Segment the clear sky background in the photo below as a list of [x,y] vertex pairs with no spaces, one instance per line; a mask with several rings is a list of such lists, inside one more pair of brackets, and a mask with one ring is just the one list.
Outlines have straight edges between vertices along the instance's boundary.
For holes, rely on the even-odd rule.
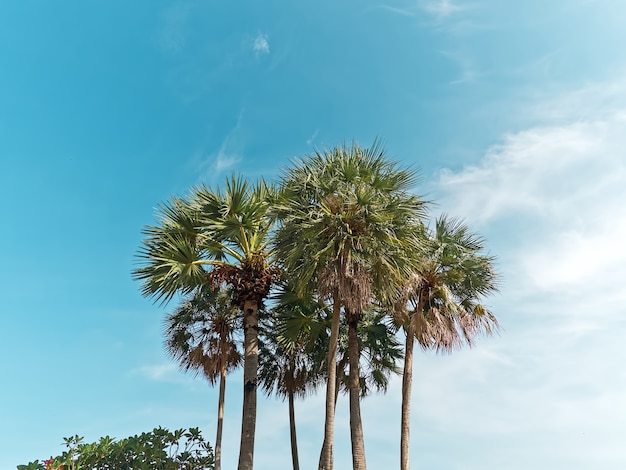
[[[626,469],[626,306],[626,27],[626,3],[620,0],[437,0],[251,1],[197,0],[71,1],[24,0],[0,3],[0,380],[0,469],[61,453],[62,437],[78,434],[92,442],[105,434],[121,438],[160,426],[171,428],[198,426],[213,443],[218,395],[204,380],[180,373],[162,349],[162,320],[175,304],[162,308],[141,297],[131,275],[144,224],[152,223],[154,206],[200,182],[217,185],[231,172],[272,179],[294,157],[354,139],[365,146],[380,136],[393,159],[421,168],[423,181],[415,190],[440,203],[434,210],[465,218],[471,227],[486,236],[503,278],[501,293],[487,301],[504,328],[501,334],[447,356],[416,354],[412,412],[412,459],[415,470]],[[399,464],[400,382],[396,378],[387,394],[367,398],[363,403],[365,445],[370,469],[396,468]],[[290,469],[287,404],[273,398],[259,402],[255,461],[258,470]],[[316,469],[323,431],[323,392],[297,404],[302,469]],[[241,372],[228,377],[223,468],[236,468],[241,415]],[[347,397],[340,397],[337,422],[336,469],[350,468]]]

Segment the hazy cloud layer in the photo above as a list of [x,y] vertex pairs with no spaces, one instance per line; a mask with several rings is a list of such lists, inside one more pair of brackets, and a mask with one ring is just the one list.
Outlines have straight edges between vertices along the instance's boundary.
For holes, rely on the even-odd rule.
[[[504,282],[502,294],[490,302],[505,327],[501,340],[495,339],[474,350],[457,353],[437,364],[428,358],[419,366],[428,383],[439,386],[416,389],[416,416],[442,430],[463,429],[463,436],[472,435],[498,443],[484,462],[512,469],[556,465],[571,461],[575,468],[591,468],[600,462],[614,469],[626,464],[626,457],[615,452],[626,424],[626,373],[614,366],[626,355],[619,346],[626,329],[622,280],[626,278],[626,205],[626,167],[622,153],[626,145],[626,114],[620,87],[610,84],[577,90],[531,107],[536,112],[544,108],[542,125],[505,136],[499,144],[490,147],[480,162],[457,171],[443,170],[439,176],[440,205],[473,222],[476,227],[518,240],[500,253]],[[555,111],[557,101],[568,104]]]

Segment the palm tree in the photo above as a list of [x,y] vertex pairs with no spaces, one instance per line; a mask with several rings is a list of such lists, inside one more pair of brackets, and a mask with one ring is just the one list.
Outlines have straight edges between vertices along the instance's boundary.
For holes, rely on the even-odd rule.
[[396,313],[406,333],[405,354],[402,393],[401,436],[401,470],[409,470],[410,422],[410,399],[411,395],[413,351],[415,339],[422,348],[448,352],[466,343],[471,346],[476,336],[482,333],[490,334],[498,328],[497,320],[489,310],[480,303],[481,298],[497,291],[497,278],[493,265],[494,257],[481,254],[485,243],[483,238],[469,231],[468,227],[457,219],[450,219],[443,215],[436,220],[434,232],[428,230],[423,234],[426,239],[415,269],[397,305]]
[[[358,325],[359,365],[359,377],[360,397],[364,398],[373,392],[386,392],[391,374],[398,374],[400,371],[397,366],[398,361],[403,359],[403,350],[395,337],[397,329],[388,324],[386,313],[374,308],[368,308],[363,312],[363,316]],[[340,392],[350,393],[350,365],[348,325],[345,320],[341,322],[338,343],[338,353],[336,367],[336,381],[333,407],[336,408],[337,399]],[[320,467],[325,457],[326,449],[323,444],[320,456]]]
[[262,336],[259,359],[259,379],[261,386],[268,395],[275,391],[278,396],[288,400],[292,462],[293,470],[299,470],[299,464],[295,417],[295,396],[303,397],[317,388],[321,383],[324,371],[324,355],[319,353],[324,350],[327,339],[322,323],[318,321],[326,307],[310,298],[300,299],[294,296],[289,289],[284,289],[277,298],[278,303],[271,311],[271,315],[261,330]]
[[272,264],[273,255],[268,245],[272,220],[266,216],[273,189],[262,180],[254,185],[240,177],[231,176],[226,182],[225,189],[212,190],[202,185],[194,188],[188,197],[175,197],[157,208],[158,225],[144,228],[145,237],[138,255],[142,266],[134,271],[134,278],[143,281],[141,294],[166,302],[178,293],[186,294],[207,283],[213,287],[228,285],[233,288],[233,303],[239,307],[243,315],[244,345],[244,389],[241,442],[238,469],[252,470],[256,419],[257,375],[258,363],[258,309],[268,294],[278,271]]
[[[296,395],[304,396],[318,387],[323,376],[327,374],[326,357],[322,352],[328,349],[331,309],[315,299],[310,291],[305,298],[296,297],[292,290],[284,290],[278,297],[278,304],[272,309],[267,328],[263,328],[259,375],[262,386],[270,394],[275,388],[279,396],[289,396],[290,390],[297,390]],[[389,323],[387,312],[377,308],[369,308],[364,311],[362,320],[358,326],[358,334],[360,358],[359,381],[362,398],[373,392],[386,392],[391,374],[400,372],[397,366],[398,361],[403,359],[403,349],[395,337],[396,329]],[[335,407],[340,390],[349,394],[349,373],[348,326],[344,320],[340,326],[336,372],[336,386],[333,406]],[[297,454],[293,410],[290,405],[290,419],[292,442],[292,457]],[[319,459],[325,458],[323,448]],[[295,462],[293,468],[299,468]]]
[[232,290],[222,288],[212,289],[207,285],[199,288],[172,313],[167,316],[165,323],[165,345],[170,356],[175,359],[184,370],[203,374],[213,387],[219,379],[218,417],[215,447],[215,470],[221,470],[221,449],[224,409],[226,378],[227,372],[239,366],[243,362],[234,337],[238,321],[237,308],[232,306]]
[[362,148],[355,144],[315,153],[286,170],[282,177],[282,195],[275,211],[280,223],[276,236],[277,254],[300,289],[313,284],[322,300],[330,299],[333,307],[330,341],[327,358],[328,370],[324,442],[324,457],[319,469],[331,470],[333,466],[334,410],[336,378],[336,356],[341,312],[347,316],[350,334],[350,424],[354,469],[366,469],[359,401],[360,397],[358,362],[358,345],[357,326],[364,308],[371,304],[375,293],[388,291],[393,282],[401,276],[403,269],[403,251],[412,249],[410,245],[414,239],[404,233],[410,222],[419,217],[424,209],[424,202],[418,197],[408,193],[416,179],[416,172],[399,169],[395,163],[388,161],[378,143],[369,148]]
[[[360,354],[360,376],[359,381],[362,398],[374,392],[386,392],[391,374],[399,374],[398,362],[404,358],[404,351],[396,337],[397,330],[390,323],[386,312],[376,308],[369,308],[364,311],[358,327],[358,347]],[[345,383],[346,389],[349,383]]]

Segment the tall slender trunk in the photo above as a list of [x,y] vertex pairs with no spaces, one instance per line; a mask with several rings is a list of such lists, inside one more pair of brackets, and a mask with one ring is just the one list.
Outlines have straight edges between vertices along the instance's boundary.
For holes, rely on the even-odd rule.
[[258,302],[255,300],[246,300],[243,307],[244,313],[244,377],[243,375],[244,389],[242,419],[242,427],[238,468],[240,470],[253,470],[253,465],[254,443],[256,419],[257,389],[258,357]]
[[401,422],[401,470],[410,470],[410,465],[409,457],[410,451],[410,413],[413,359],[414,341],[415,337],[410,326],[406,334],[405,352],[402,387]]
[[415,332],[413,320],[413,315],[422,315],[428,296],[428,289],[422,288],[418,295],[418,301],[415,309],[412,314],[409,314],[408,323],[405,327],[406,338],[405,347],[405,354],[403,370],[402,391],[401,416],[401,470],[410,470],[410,414],[411,394],[414,344],[415,340]]
[[[337,399],[339,396],[339,390],[341,387],[341,381],[339,378],[339,374],[336,374],[335,381],[335,401],[333,405],[335,414],[337,411]],[[324,463],[324,459],[326,455],[326,440],[325,438],[322,444],[322,449],[320,453],[320,458],[319,467],[322,468],[322,464]],[[341,370],[339,365],[335,365],[335,370]],[[333,459],[332,450],[331,448],[331,460]]]
[[222,363],[220,373],[219,398],[218,399],[218,416],[216,437],[215,446],[215,465],[214,470],[221,470],[221,447],[223,426],[224,408],[226,378],[226,367],[224,354],[222,351]]
[[288,395],[289,409],[290,430],[291,448],[292,458],[293,470],[299,470],[299,463],[296,432],[295,419],[294,393],[290,391]]
[[323,459],[320,460],[319,470],[333,470],[333,453],[334,431],[335,400],[336,380],[336,370],[337,348],[340,322],[341,308],[338,292],[334,292],[333,297],[333,309],[331,323],[331,334],[327,359],[328,371],[326,395],[324,438],[323,451]]
[[351,315],[348,324],[348,350],[350,367],[349,378],[350,420],[350,427],[352,448],[353,466],[353,470],[366,470],[366,462],[360,406],[360,396],[361,392],[359,378],[359,362],[360,352],[359,348],[357,327],[358,323],[358,315]]

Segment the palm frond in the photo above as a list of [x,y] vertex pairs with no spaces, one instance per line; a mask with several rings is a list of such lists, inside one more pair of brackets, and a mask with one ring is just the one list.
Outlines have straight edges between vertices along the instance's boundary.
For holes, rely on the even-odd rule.
[[236,335],[240,321],[237,314],[237,308],[232,306],[233,296],[232,290],[222,289],[213,290],[205,286],[194,291],[193,295],[189,296],[170,314],[166,318],[164,325],[165,346],[168,353],[176,361],[183,370],[203,375],[211,384],[215,384],[222,370],[228,371],[241,365],[242,356],[238,349]]
[[416,172],[398,168],[397,164],[388,160],[378,141],[368,148],[362,148],[355,144],[336,147],[330,150],[319,150],[305,159],[297,161],[283,173],[280,199],[274,210],[280,222],[276,235],[277,256],[302,284],[315,283],[321,296],[328,297],[335,285],[339,288],[343,304],[350,310],[361,310],[372,301],[373,288],[381,287],[375,291],[379,294],[391,288],[406,270],[403,264],[403,254],[410,243],[408,226],[418,226],[425,212],[427,202],[408,192],[418,179]]
[[[258,288],[244,296],[256,295],[259,303],[267,295],[276,273],[272,250],[268,249],[273,220],[268,214],[268,199],[276,190],[262,180],[252,185],[244,177],[233,175],[226,180],[225,187],[212,189],[202,185],[193,188],[188,197],[175,197],[157,207],[157,225],[147,226],[143,232],[145,236],[137,256],[140,267],[133,271],[133,278],[142,281],[141,294],[165,303],[169,301],[178,293],[188,295],[197,287],[207,283],[214,284],[213,278],[217,272],[240,273],[247,278],[256,276],[270,281],[263,290]],[[226,280],[232,280],[241,289],[250,288],[250,283],[227,276]]]
[[425,232],[423,248],[415,262],[414,273],[406,278],[405,288],[397,298],[394,309],[396,319],[404,324],[407,334],[413,334],[422,348],[448,352],[465,344],[472,345],[476,336],[483,334],[490,334],[498,329],[498,322],[479,300],[498,291],[498,277],[493,266],[495,258],[481,253],[485,244],[484,238],[470,231],[466,224],[459,219],[449,218],[444,214],[436,220],[434,230]]

